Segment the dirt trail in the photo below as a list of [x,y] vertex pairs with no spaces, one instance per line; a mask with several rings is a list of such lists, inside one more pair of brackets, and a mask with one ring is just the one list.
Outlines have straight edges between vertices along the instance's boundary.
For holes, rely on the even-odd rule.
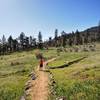
[[[31,94],[30,92],[32,99],[33,100],[47,100],[48,98],[49,91],[48,86],[49,79],[48,78],[48,73],[47,73],[44,71],[39,71],[39,66],[36,71],[37,75],[37,76],[36,80],[32,80],[32,83],[33,87],[31,87]],[[44,67],[43,70],[45,70],[46,64],[56,59],[54,58],[50,60],[49,60],[44,63]]]

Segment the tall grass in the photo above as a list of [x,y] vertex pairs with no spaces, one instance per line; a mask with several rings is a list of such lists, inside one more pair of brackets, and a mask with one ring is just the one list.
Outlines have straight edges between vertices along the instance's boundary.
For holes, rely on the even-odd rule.
[[[99,100],[100,98],[100,54],[96,52],[92,52],[88,54],[88,58],[84,59],[81,61],[77,63],[75,63],[71,65],[68,67],[63,68],[59,69],[51,69],[50,71],[52,74],[55,81],[54,89],[56,94],[57,95],[53,97],[66,97],[67,100]],[[49,64],[50,65],[54,65],[53,67],[58,65],[58,62],[64,63],[62,59],[70,61],[71,60],[81,56],[81,57],[85,55],[83,55],[78,53],[79,54],[74,54],[70,53],[72,54],[68,53],[70,54],[64,54],[67,56],[62,56],[62,54],[60,58],[55,61]]]
[[[28,80],[30,78],[29,76],[30,72],[32,72],[38,64],[38,61],[35,56],[34,51],[31,51],[27,52],[17,52],[10,55],[0,56],[0,100],[20,100],[20,99],[24,92],[25,84]],[[49,50],[48,52],[45,50],[43,50],[41,51],[46,59],[50,58],[55,55],[55,50]]]

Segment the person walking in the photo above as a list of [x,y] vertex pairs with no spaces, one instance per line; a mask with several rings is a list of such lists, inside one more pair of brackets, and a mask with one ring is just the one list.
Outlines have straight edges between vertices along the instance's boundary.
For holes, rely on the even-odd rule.
[[39,70],[43,70],[44,61],[42,56],[40,59],[40,61]]

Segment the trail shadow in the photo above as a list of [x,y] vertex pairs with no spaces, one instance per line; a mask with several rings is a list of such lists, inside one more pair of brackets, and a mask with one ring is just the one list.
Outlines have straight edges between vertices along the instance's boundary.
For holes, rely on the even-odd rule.
[[69,62],[63,65],[52,67],[54,66],[50,67],[49,68],[49,69],[53,69],[64,68],[69,66],[75,63],[77,63],[82,60],[88,57],[86,56],[84,57],[82,57]]

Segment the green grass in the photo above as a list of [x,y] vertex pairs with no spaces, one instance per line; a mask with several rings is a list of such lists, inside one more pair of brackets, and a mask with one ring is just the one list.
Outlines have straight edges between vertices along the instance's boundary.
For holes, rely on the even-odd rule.
[[63,61],[73,61],[71,60],[78,58],[76,57],[81,57],[85,55],[88,55],[88,58],[86,58],[81,61],[77,63],[75,63],[69,66],[69,67],[58,69],[52,69],[50,70],[52,73],[54,77],[55,82],[56,82],[54,87],[55,93],[56,91],[56,96],[59,97],[65,96],[67,99],[68,100],[99,100],[100,98],[100,56],[99,52],[91,52],[87,53],[74,53],[76,54],[72,53],[64,54],[64,56],[62,55],[55,61],[49,64],[49,66],[54,66],[54,67],[59,65],[60,63],[61,65],[65,62]]
[[14,53],[10,55],[0,56],[0,60],[1,58],[0,63],[0,100],[19,100],[22,95],[23,95],[24,87],[25,83],[28,79],[29,78],[28,75],[36,65],[37,63],[37,61],[35,57],[33,52],[22,52],[20,53]]
[[27,77],[18,75],[12,75],[14,76],[9,76],[5,78],[0,79],[0,80],[2,83],[0,85],[0,100],[20,100],[21,95],[23,95],[24,85],[27,79]]
[[[30,51],[26,52],[17,52],[10,55],[0,56],[0,100],[20,100],[21,96],[23,95],[24,89],[25,84],[30,77],[29,78],[29,73],[33,71],[36,67],[37,66],[39,61],[36,58],[34,52],[36,51]],[[56,52],[55,50],[48,50],[50,51],[44,50],[39,51],[42,52],[45,58],[48,59],[55,56]]]
[[[89,52],[71,53],[72,52],[67,53],[63,52],[59,54],[61,55],[54,61],[48,64],[50,65],[47,66],[54,67],[59,66],[64,64],[66,63],[85,56],[89,56],[88,57],[77,63],[75,63],[69,66],[69,67],[58,69],[52,69],[50,70],[52,73],[56,82],[54,88],[57,97],[65,96],[68,100],[99,100],[100,98],[100,51],[96,51],[94,52]],[[10,55],[0,56],[0,100],[19,100],[20,98],[23,94],[24,90],[24,86],[27,81],[29,78],[29,73],[33,71],[31,70],[34,70],[38,64],[39,61],[36,58],[34,52],[36,51],[29,51],[27,52],[17,52]],[[54,48],[50,50],[41,50],[41,51],[46,59],[46,60],[55,57],[57,57],[57,53],[55,49]],[[98,47],[99,49],[99,44]]]
[[64,53],[61,53],[59,57],[54,61],[48,64],[50,65],[47,66],[52,67],[54,67],[63,65],[69,62],[70,61],[72,61],[79,58],[84,57],[88,55],[86,52],[74,53],[76,52],[68,53],[62,52]]

